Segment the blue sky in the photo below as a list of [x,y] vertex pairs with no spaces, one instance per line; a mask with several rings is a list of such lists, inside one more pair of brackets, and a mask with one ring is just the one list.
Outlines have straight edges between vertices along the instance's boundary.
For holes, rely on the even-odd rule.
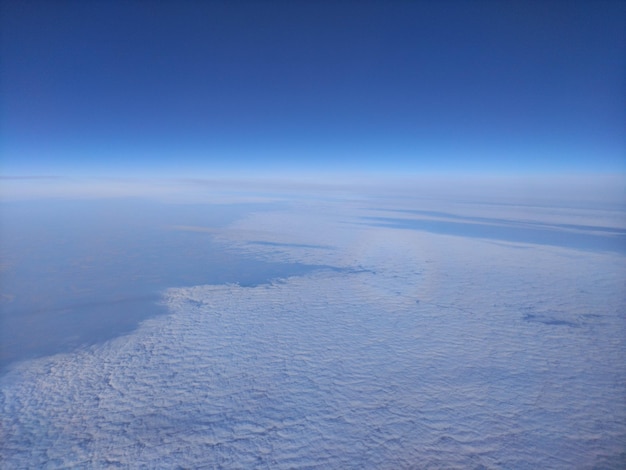
[[625,101],[626,95],[626,2],[531,2],[407,2],[287,2],[13,1],[2,1],[1,125],[3,130],[1,172],[5,175],[206,176],[221,172],[279,172],[464,173],[624,173],[626,169]]

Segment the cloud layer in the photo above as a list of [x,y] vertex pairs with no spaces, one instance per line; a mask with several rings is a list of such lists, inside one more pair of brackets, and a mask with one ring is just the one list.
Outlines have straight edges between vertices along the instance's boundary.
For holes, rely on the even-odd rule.
[[354,207],[309,206],[308,211],[288,209],[254,214],[222,231],[221,241],[231,249],[248,250],[261,257],[340,266],[345,270],[325,270],[260,286],[214,285],[169,289],[163,296],[171,315],[145,321],[136,332],[80,351],[24,362],[0,379],[0,461],[5,468],[125,467],[262,468],[402,468],[417,467],[478,468],[586,468],[598,463],[617,468],[626,435],[625,391],[626,361],[622,285],[624,268],[623,257],[544,246],[499,243],[478,239],[348,223]]

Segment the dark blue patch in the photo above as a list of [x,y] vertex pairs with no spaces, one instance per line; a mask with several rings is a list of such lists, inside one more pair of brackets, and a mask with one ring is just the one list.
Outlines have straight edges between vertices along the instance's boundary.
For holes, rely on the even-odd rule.
[[512,224],[505,220],[500,221],[500,224],[475,223],[444,220],[416,219],[409,219],[365,216],[360,218],[368,225],[393,228],[417,230],[440,234],[523,243],[556,246],[591,251],[605,251],[616,252],[626,254],[626,236],[625,232],[606,234],[567,231],[556,226],[550,228],[537,226],[532,228],[524,224]]

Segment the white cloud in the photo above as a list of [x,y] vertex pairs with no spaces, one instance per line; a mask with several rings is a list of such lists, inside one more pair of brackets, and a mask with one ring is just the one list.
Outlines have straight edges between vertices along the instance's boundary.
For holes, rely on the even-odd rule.
[[363,206],[318,202],[252,215],[212,234],[228,249],[245,251],[264,258],[344,267],[251,288],[236,285],[200,286],[167,290],[163,299],[172,314],[144,322],[135,333],[80,351],[24,362],[0,379],[0,457],[4,467],[132,466],[137,467],[237,467],[408,468],[413,466],[511,468],[565,468],[593,466],[599,456],[619,455],[626,436],[626,414],[622,405],[626,372],[622,284],[625,272],[624,257],[526,244],[493,243],[484,240],[356,224],[358,215],[368,212]]

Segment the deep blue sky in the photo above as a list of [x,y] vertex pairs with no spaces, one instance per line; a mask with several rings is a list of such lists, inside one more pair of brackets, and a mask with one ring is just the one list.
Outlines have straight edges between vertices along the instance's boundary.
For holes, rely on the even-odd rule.
[[2,173],[6,175],[98,174],[113,175],[208,175],[222,171],[317,171],[542,173],[547,172],[624,172],[626,148],[626,2],[474,1],[391,2],[93,1],[6,1],[2,2],[1,106],[2,110]]

